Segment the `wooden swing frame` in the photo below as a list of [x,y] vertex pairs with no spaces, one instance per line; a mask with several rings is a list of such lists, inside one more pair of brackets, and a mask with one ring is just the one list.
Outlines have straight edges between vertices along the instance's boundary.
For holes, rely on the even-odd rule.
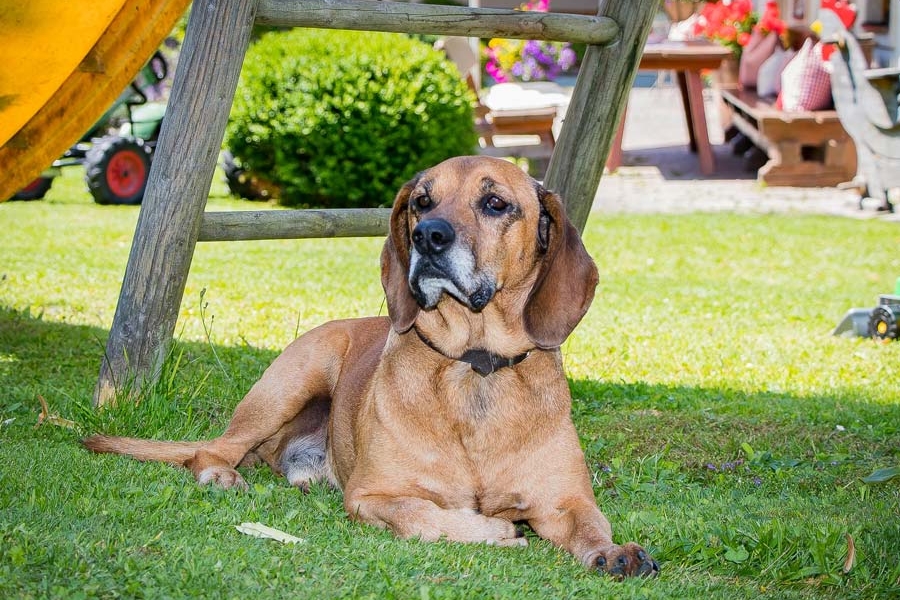
[[563,126],[552,155],[543,185],[564,197],[568,216],[580,231],[585,225],[653,20],[659,8],[659,0],[600,0],[597,16],[589,16],[359,0],[207,0],[193,6],[161,136],[158,143],[94,397],[97,406],[114,402],[125,390],[133,394],[158,377],[172,340],[196,242],[204,241],[355,236],[382,236],[387,232],[388,209],[263,211],[206,214],[205,206],[236,87],[254,23],[269,25],[580,42],[588,44]]

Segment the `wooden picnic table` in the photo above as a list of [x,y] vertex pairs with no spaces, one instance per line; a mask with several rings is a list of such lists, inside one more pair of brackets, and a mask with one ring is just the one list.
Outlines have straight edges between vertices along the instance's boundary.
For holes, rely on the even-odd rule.
[[[690,41],[668,41],[646,44],[639,65],[639,70],[670,70],[675,72],[682,98],[689,135],[691,151],[698,153],[701,172],[707,176],[715,171],[714,159],[708,133],[703,96],[702,70],[716,70],[731,53],[728,49],[718,44],[699,40]],[[625,116],[624,113],[606,163],[611,171],[621,166]]]

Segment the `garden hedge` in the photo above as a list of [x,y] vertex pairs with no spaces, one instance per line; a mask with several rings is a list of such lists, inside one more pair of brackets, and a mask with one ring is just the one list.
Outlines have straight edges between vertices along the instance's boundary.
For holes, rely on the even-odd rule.
[[452,63],[425,43],[400,34],[301,29],[265,33],[248,51],[226,134],[225,145],[242,167],[281,187],[281,204],[330,207],[389,206],[398,188],[417,172],[450,156],[471,153],[478,147],[473,118],[474,98]]

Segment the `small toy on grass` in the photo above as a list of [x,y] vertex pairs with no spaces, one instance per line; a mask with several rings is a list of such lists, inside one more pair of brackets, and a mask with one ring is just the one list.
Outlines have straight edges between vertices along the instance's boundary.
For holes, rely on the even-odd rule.
[[882,341],[890,341],[900,337],[900,278],[898,278],[893,294],[883,294],[879,296],[877,306],[873,308],[853,308],[846,313],[843,319],[833,331],[832,335],[870,337]]

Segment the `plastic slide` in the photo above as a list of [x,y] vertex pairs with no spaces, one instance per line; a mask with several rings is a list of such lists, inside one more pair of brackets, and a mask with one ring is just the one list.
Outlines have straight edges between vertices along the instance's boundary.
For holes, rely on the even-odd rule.
[[188,6],[190,0],[93,0],[89,3],[66,0],[0,0],[0,201],[5,200],[34,179],[88,130],[119,95],[158,47]]

